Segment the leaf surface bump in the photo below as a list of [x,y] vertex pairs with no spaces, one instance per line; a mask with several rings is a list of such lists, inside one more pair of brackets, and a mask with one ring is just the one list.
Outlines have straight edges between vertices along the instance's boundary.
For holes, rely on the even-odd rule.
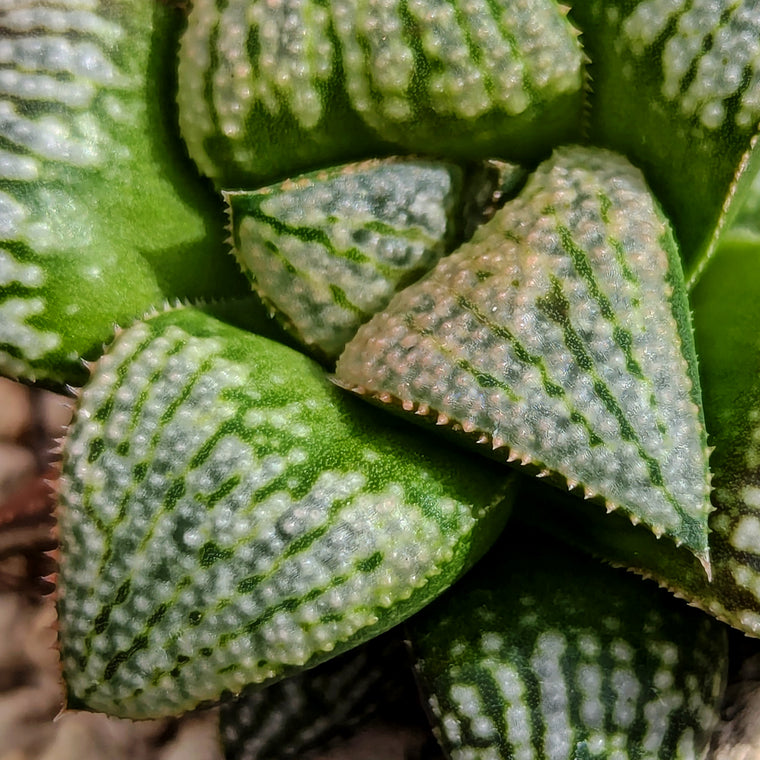
[[707,449],[693,339],[680,262],[670,228],[638,171],[619,155],[595,148],[561,147],[536,171],[519,196],[500,211],[454,254],[442,260],[428,276],[398,294],[386,309],[361,328],[339,359],[335,374],[340,384],[384,401],[396,400],[407,410],[455,426],[495,451],[500,458],[534,464],[544,474],[561,475],[570,487],[580,487],[649,526],[657,535],[664,533],[685,544],[708,565],[707,520],[711,508]]
[[59,607],[61,651],[69,705],[138,719],[177,714],[253,683],[264,683],[324,660],[393,626],[443,591],[497,536],[509,512],[510,480],[491,463],[439,448],[419,434],[383,424],[381,416],[333,387],[319,366],[291,349],[228,326],[194,309],[164,313],[124,331],[98,365],[84,392],[65,446],[60,516],[61,560]]

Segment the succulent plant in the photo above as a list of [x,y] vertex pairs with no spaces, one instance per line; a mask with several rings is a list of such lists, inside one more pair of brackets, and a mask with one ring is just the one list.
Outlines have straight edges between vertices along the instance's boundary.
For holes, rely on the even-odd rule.
[[[196,0],[187,11],[152,0],[19,0],[0,7],[0,372],[24,381],[71,387],[78,409],[64,445],[60,497],[59,639],[68,706],[135,718],[174,715],[258,690],[258,701],[302,693],[292,677],[347,679],[337,658],[433,604],[406,628],[443,745],[453,758],[691,758],[704,751],[726,676],[725,624],[760,636],[757,305],[760,240],[757,134],[760,121],[760,1],[578,0],[566,8],[551,0],[421,0],[368,3],[358,0]],[[556,538],[647,576],[703,610],[698,612],[553,543]],[[228,758],[268,744],[227,710]],[[476,574],[454,585],[505,531]],[[308,746],[314,723],[291,746]],[[652,607],[645,626],[636,628],[641,607]]]

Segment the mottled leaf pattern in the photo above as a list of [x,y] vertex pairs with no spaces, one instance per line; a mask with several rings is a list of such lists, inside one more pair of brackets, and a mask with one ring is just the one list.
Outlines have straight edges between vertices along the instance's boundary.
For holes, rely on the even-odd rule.
[[410,621],[409,630],[422,686],[426,692],[439,739],[453,760],[614,760],[693,760],[703,755],[711,729],[717,723],[719,702],[727,667],[727,635],[720,624],[621,571],[599,565],[527,530],[516,540],[500,542],[497,548],[450,592]]
[[202,171],[221,188],[254,187],[300,171],[391,152],[407,151],[461,158],[504,158],[523,162],[535,159],[556,143],[579,136],[582,101],[582,52],[575,32],[554,0],[448,2],[385,0],[381,3],[319,2],[312,0],[231,0],[221,8],[212,0],[196,0],[182,44],[179,68],[180,125],[190,153]]
[[688,282],[694,281],[714,249],[737,198],[741,196],[757,170],[760,155],[752,155],[760,120],[760,2],[756,0],[637,0],[579,0],[573,4],[571,17],[582,28],[584,45],[591,60],[590,133],[595,142],[623,152],[643,170],[674,225],[680,243]]
[[437,596],[493,541],[507,517],[509,482],[493,465],[436,447],[422,437],[386,425],[372,412],[331,385],[318,365],[288,348],[228,326],[192,309],[161,314],[120,334],[85,389],[65,447],[60,519],[62,554],[59,601],[61,651],[69,705],[137,718],[176,714],[254,683],[263,683],[324,660],[391,627]]
[[710,510],[706,438],[700,408],[699,384],[682,276],[671,231],[637,170],[620,156],[600,150],[573,147],[561,149],[535,172],[521,193],[457,252],[442,260],[428,277],[398,294],[386,310],[364,325],[339,359],[335,374],[341,384],[385,401],[398,400],[405,410],[436,417],[438,424],[454,424],[495,450],[507,447],[501,458],[535,464],[546,474],[561,474],[570,487],[580,486],[654,529],[683,542],[707,563],[707,517]]
[[646,533],[609,518],[601,522],[575,504],[553,500],[553,511],[541,512],[532,509],[523,516],[551,527],[562,537],[610,561],[645,574],[693,604],[750,635],[760,637],[760,338],[756,327],[760,319],[760,244],[730,239],[722,244],[693,293],[697,346],[699,350],[706,419],[715,451],[711,459],[715,490],[712,497],[717,510],[710,515],[710,552],[712,564],[712,583],[708,582],[698,564],[687,554],[666,543],[652,541]]
[[194,174],[162,111],[169,96],[165,74],[179,17],[160,3],[63,0],[17,0],[0,6],[0,372],[12,377],[77,382],[85,377],[79,357],[97,358],[115,323],[128,321],[170,297],[220,296],[244,292],[245,284],[221,252],[223,237],[219,203]]
[[386,306],[395,292],[428,271],[453,244],[462,227],[461,213],[464,173],[457,165],[429,161],[396,159],[361,163],[306,175],[256,191],[226,192],[235,256],[251,280],[254,288],[305,346],[334,361],[361,324]]

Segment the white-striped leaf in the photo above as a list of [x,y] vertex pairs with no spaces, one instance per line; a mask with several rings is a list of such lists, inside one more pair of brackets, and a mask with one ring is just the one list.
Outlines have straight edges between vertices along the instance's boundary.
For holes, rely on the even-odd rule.
[[584,46],[590,58],[589,77],[592,84],[589,133],[593,141],[624,153],[643,170],[674,226],[681,248],[688,283],[696,281],[760,163],[760,155],[754,148],[760,123],[760,2],[754,0],[579,0],[573,3],[571,16],[583,31]]
[[699,351],[706,421],[715,450],[711,460],[715,488],[712,499],[716,508],[709,518],[709,543],[713,577],[710,583],[699,565],[690,555],[665,542],[654,542],[646,532],[607,517],[604,521],[564,500],[554,500],[552,511],[538,513],[532,508],[523,517],[551,526],[558,535],[607,560],[648,576],[688,601],[749,635],[760,637],[760,339],[760,246],[756,238],[743,239],[744,233],[731,233],[719,248],[693,292],[695,335]]
[[180,51],[178,99],[181,131],[200,170],[223,188],[253,187],[307,170],[400,151],[478,159],[496,157],[526,162],[544,154],[552,145],[578,136],[582,109],[582,52],[575,32],[555,0],[450,2],[387,0],[383,3],[359,4],[345,0],[285,0],[278,2],[231,0],[221,7],[213,0],[195,0]]
[[169,122],[172,53],[180,17],[165,4],[134,0],[116,3],[100,0],[15,0],[0,5],[0,372],[9,376],[75,383],[87,376],[78,359],[98,357],[115,324],[125,322],[170,298],[243,294],[246,284],[223,254],[223,217],[220,203],[198,179]]
[[598,149],[571,147],[560,149],[534,173],[522,192],[454,254],[442,260],[427,277],[398,294],[386,310],[361,328],[340,358],[335,372],[339,383],[379,400],[400,402],[404,409],[459,428],[506,460],[536,464],[541,474],[562,475],[570,487],[580,486],[653,529],[684,543],[708,565],[707,520],[711,507],[707,450],[693,340],[680,263],[670,228],[638,171],[619,155]]
[[728,661],[727,630],[713,619],[631,576],[578,555],[538,533],[524,531],[503,542],[459,584],[408,623],[422,688],[427,694],[438,737],[452,760],[611,760],[692,760],[703,757],[711,730],[717,724]]
[[461,235],[464,171],[454,164],[421,160],[390,159],[354,164],[301,176],[260,190],[225,193],[231,225],[235,256],[258,294],[274,308],[274,312],[307,348],[334,361],[361,324],[386,306],[395,292],[419,278],[453,247],[457,235]]
[[83,393],[65,446],[59,522],[62,553],[58,602],[62,663],[69,705],[140,719],[177,714],[250,684],[273,681],[303,667],[314,665],[393,626],[443,591],[496,537],[508,514],[510,482],[494,465],[436,447],[435,442],[382,423],[382,416],[336,390],[319,366],[291,349],[228,326],[194,309],[167,312],[122,332],[96,368]]

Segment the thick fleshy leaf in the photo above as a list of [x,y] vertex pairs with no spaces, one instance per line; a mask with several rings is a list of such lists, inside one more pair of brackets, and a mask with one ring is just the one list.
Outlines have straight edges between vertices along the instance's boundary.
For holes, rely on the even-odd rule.
[[674,226],[681,248],[688,282],[694,281],[712,252],[737,203],[756,172],[760,158],[753,150],[760,121],[760,2],[756,0],[697,0],[677,3],[670,0],[578,0],[573,5],[571,16],[583,31],[584,46],[591,60],[590,131],[591,139],[625,154],[643,170]]
[[462,226],[464,171],[454,164],[417,160],[390,159],[354,164],[302,176],[259,190],[226,193],[236,259],[250,278],[255,290],[306,347],[329,359],[335,360],[361,324],[386,306],[397,290],[419,278],[453,247]]
[[504,542],[443,597],[410,621],[408,627],[423,690],[427,692],[439,739],[453,760],[519,758],[526,760],[692,760],[703,755],[711,730],[716,724],[728,664],[727,630],[714,620],[621,571],[598,564],[538,534],[524,533]]
[[522,192],[454,254],[442,260],[427,277],[398,294],[387,309],[361,328],[338,361],[336,372],[339,383],[383,401],[397,401],[406,410],[457,426],[491,450],[504,460],[535,464],[543,475],[562,476],[570,487],[579,486],[652,528],[685,544],[707,563],[707,518],[710,511],[707,451],[693,341],[680,263],[670,229],[637,170],[621,157],[599,149],[571,147],[560,149],[534,173]]
[[237,699],[220,705],[220,736],[226,760],[279,760],[302,756],[311,750],[326,750],[328,744],[357,731],[386,702],[397,702],[407,688],[414,686],[403,641],[390,632],[314,668],[297,674],[263,689],[248,690]]
[[551,512],[532,510],[523,517],[551,527],[557,534],[602,557],[646,575],[702,609],[750,635],[760,637],[760,332],[760,243],[730,239],[722,244],[693,293],[696,336],[699,351],[706,420],[715,449],[711,460],[715,489],[712,497],[717,510],[710,515],[710,553],[712,565],[712,583],[708,582],[698,564],[686,553],[665,542],[653,542],[646,533],[618,520],[612,525],[565,501],[555,502]]
[[0,372],[14,377],[76,383],[86,376],[79,357],[96,358],[113,333],[113,324],[126,322],[169,298],[231,295],[245,292],[245,283],[223,252],[223,215],[220,203],[197,176],[171,126],[171,65],[180,17],[164,4],[134,0],[123,2],[60,0],[17,0],[0,8],[0,96],[2,149],[0,153]]
[[357,5],[346,0],[286,0],[279,2],[232,0],[221,7],[213,0],[195,0],[180,51],[178,100],[182,133],[200,170],[223,188],[254,187],[307,170],[400,151],[473,159],[497,157],[523,162],[538,158],[556,144],[579,136],[582,106],[582,52],[575,32],[555,0],[438,3],[434,0]]
[[59,522],[62,551],[59,597],[60,642],[69,705],[137,718],[176,714],[253,683],[263,683],[316,664],[393,626],[441,593],[497,536],[508,514],[510,480],[491,463],[440,448],[419,434],[383,424],[383,416],[338,391],[315,363],[292,350],[188,309],[165,313],[122,332],[97,367],[83,393],[65,446]]

